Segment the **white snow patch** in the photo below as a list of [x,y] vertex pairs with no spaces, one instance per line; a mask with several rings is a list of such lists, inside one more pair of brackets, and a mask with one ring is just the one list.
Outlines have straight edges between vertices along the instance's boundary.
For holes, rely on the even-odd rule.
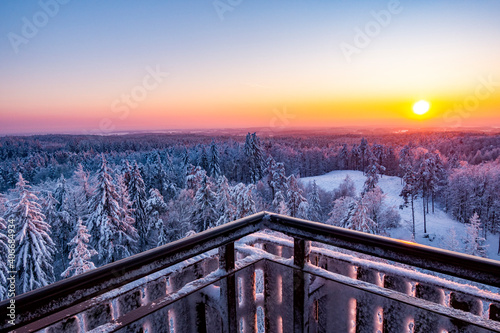
[[[435,209],[435,213],[430,212],[427,216],[427,233],[430,237],[424,237],[423,226],[423,209],[421,200],[416,199],[415,204],[416,242],[420,244],[446,249],[448,250],[446,240],[449,235],[449,230],[454,229],[456,233],[460,247],[460,252],[464,252],[464,242],[462,238],[466,237],[465,224],[457,221],[436,205]],[[362,191],[366,178],[361,171],[333,171],[324,175],[311,177],[302,178],[301,182],[306,185],[315,181],[318,186],[326,191],[334,191],[342,182],[348,175],[354,183],[358,194]],[[388,176],[383,176],[380,180],[378,185],[382,190],[386,196],[385,203],[396,208],[403,204],[403,200],[399,195],[403,187],[400,177]],[[388,231],[390,237],[408,241],[412,241],[411,227],[412,217],[410,208],[406,206],[403,210],[398,210],[402,219],[399,227]],[[487,238],[488,250],[487,248],[488,258],[496,260],[500,260],[500,255],[498,254],[499,240],[499,235],[488,233]]]

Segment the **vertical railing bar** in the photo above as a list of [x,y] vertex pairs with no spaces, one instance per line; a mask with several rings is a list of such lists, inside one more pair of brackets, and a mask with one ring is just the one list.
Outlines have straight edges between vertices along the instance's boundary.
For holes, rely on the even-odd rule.
[[[231,274],[226,277],[226,282],[221,282],[221,294],[223,305],[223,311],[226,311],[227,317],[225,324],[228,325],[224,331],[230,333],[237,333],[237,315],[236,311],[237,299],[237,291],[236,278],[235,274]],[[219,268],[229,272],[234,271],[235,267],[235,252],[234,241],[219,248]]]
[[293,304],[294,308],[293,312],[294,318],[294,333],[300,333],[307,332],[308,330],[305,311],[306,295],[306,275],[302,270],[309,259],[310,247],[310,241],[298,238],[294,238],[294,265],[298,267],[298,269],[294,269],[293,278],[294,289],[293,300]]

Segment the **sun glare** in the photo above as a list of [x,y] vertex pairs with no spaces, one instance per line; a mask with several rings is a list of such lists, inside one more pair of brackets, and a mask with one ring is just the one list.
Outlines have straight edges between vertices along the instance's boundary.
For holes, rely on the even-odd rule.
[[429,111],[430,106],[429,102],[428,102],[424,100],[420,100],[413,105],[413,112],[418,115],[423,115]]

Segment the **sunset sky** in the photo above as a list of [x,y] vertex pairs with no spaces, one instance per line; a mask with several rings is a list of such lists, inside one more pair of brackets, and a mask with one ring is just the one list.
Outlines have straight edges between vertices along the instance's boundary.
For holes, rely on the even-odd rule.
[[[213,128],[374,126],[378,127],[481,126],[500,126],[500,1],[394,1],[302,0],[296,1],[258,0],[148,1],[116,0],[102,1],[52,0],[30,1],[6,0],[0,3],[0,135],[20,133],[107,133],[117,131]],[[412,113],[412,104],[421,99],[429,101],[432,109],[422,117]]]

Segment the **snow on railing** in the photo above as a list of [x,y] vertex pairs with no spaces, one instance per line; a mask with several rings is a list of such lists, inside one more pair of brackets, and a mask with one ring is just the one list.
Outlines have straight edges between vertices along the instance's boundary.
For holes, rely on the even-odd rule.
[[431,332],[500,332],[500,263],[442,250],[264,212],[189,237],[17,297],[18,321],[14,328],[2,322],[1,331],[56,333],[61,332],[252,332],[414,332],[427,330]]

